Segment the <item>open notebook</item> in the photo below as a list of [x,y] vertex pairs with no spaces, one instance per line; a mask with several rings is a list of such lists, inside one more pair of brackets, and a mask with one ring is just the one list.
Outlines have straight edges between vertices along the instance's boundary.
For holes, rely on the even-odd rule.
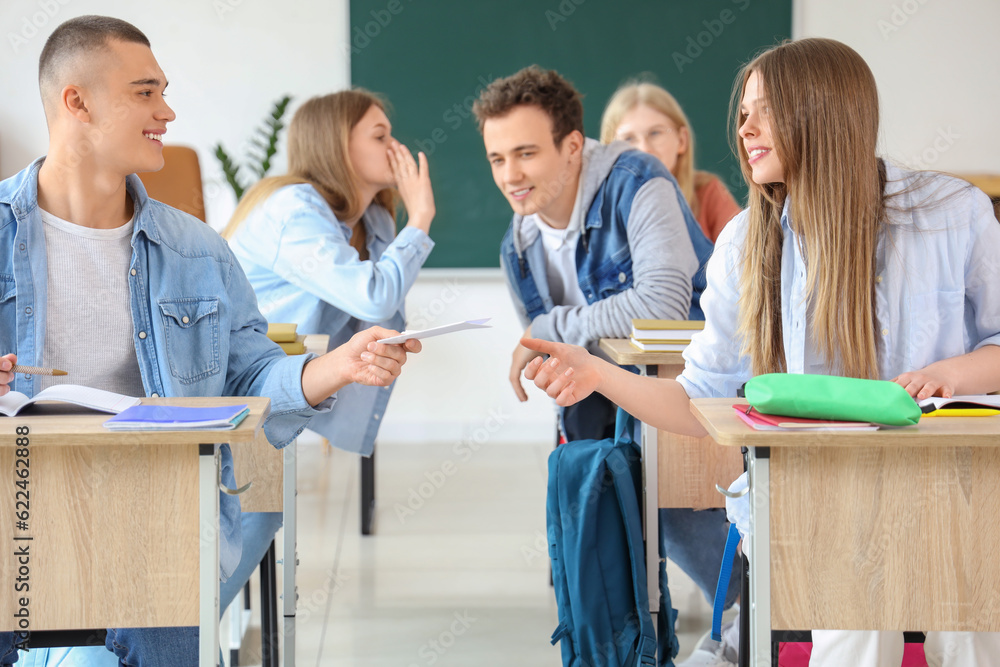
[[115,414],[140,402],[139,398],[128,396],[107,391],[73,384],[57,384],[38,392],[35,396],[30,398],[21,392],[11,391],[0,398],[0,413],[8,417],[16,415],[27,406],[42,401],[54,401],[72,404],[98,411]]

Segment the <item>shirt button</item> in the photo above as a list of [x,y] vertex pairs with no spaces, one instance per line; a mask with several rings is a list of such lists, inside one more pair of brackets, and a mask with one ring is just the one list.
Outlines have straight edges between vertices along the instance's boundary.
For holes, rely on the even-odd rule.
[[144,331],[140,331],[138,335],[140,339],[144,339],[146,338],[146,334]]
[[32,308],[29,306],[24,309],[25,314],[29,316],[32,315]]
[[626,281],[627,277],[625,273],[624,272],[620,272],[618,278],[618,279],[620,283],[624,283]]
[[159,397],[159,394],[155,392],[150,395],[154,398]]
[[183,317],[182,318],[182,323],[186,324],[190,322],[189,317],[185,316]]
[[888,329],[883,329],[881,333],[882,333],[883,336],[887,336],[889,332],[888,333]]
[[21,251],[25,251],[26,247],[27,246],[23,243],[20,243],[19,246],[19,250]]
[[882,281],[882,276],[880,275],[878,276],[876,276],[875,281],[877,283],[881,283]]
[[376,413],[374,415],[373,413],[373,418],[376,420],[380,419],[380,414]]
[[137,275],[137,272],[135,268],[131,269],[130,274],[133,276]]

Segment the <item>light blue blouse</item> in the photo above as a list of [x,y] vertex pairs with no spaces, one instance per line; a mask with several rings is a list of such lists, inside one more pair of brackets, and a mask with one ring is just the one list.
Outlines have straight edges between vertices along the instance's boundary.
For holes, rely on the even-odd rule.
[[[936,361],[961,355],[988,344],[1000,345],[1000,228],[987,196],[963,181],[939,174],[911,172],[887,164],[887,224],[878,246],[875,285],[880,378],[889,380],[902,373],[920,369]],[[741,355],[737,329],[743,248],[748,213],[744,211],[723,229],[707,269],[708,286],[701,300],[707,323],[684,352],[685,369],[678,379],[690,397],[735,397],[737,388],[752,377],[749,358]],[[806,299],[806,264],[801,252],[798,235],[790,228],[787,200],[781,218],[783,237],[781,276],[783,341],[788,373],[835,373],[812,342],[811,315]]]
[[[325,200],[312,185],[298,184],[279,189],[250,213],[229,243],[256,293],[260,310],[269,322],[295,322],[300,333],[330,334],[330,350],[347,341],[353,334],[376,324],[401,331],[404,325],[404,300],[435,243],[424,232],[408,226],[396,235],[394,221],[385,209],[374,203],[366,210],[359,224],[365,224],[369,260],[362,261],[350,243],[351,229],[337,218]],[[381,388],[350,385],[339,391],[332,411],[315,417],[308,426],[342,449],[369,455],[392,388]]]

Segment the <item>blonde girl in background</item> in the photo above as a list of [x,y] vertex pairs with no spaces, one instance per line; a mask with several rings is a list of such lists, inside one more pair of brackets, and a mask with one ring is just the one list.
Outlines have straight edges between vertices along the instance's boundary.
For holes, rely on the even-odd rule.
[[601,128],[601,141],[606,144],[621,139],[637,149],[657,157],[674,176],[692,212],[708,238],[714,243],[722,229],[741,209],[722,181],[714,174],[694,169],[694,135],[686,116],[675,98],[660,86],[646,82],[629,82],[618,89],[609,101],[603,114]]

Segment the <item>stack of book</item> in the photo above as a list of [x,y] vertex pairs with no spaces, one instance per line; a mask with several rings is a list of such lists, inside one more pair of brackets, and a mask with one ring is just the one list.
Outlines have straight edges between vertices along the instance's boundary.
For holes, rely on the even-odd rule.
[[305,353],[305,335],[296,335],[297,324],[293,323],[269,323],[267,335],[271,340],[279,344],[287,355],[296,355]]
[[646,319],[633,319],[632,333],[629,340],[632,346],[643,351],[681,352],[687,346],[694,334],[704,329],[704,321],[674,320]]

